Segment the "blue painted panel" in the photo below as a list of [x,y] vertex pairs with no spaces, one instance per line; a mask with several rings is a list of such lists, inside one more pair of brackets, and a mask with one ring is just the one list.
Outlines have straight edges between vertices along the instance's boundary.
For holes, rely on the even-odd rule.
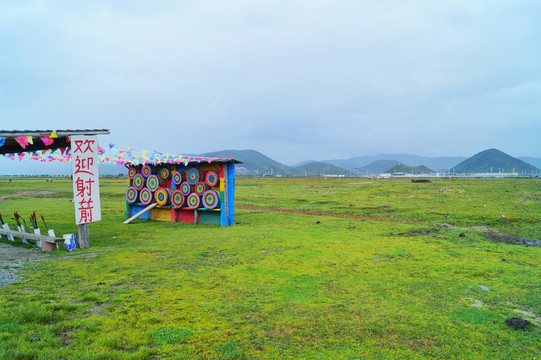
[[220,225],[223,226],[227,226],[228,224],[227,220],[225,216],[225,195],[223,191],[221,191],[220,194]]
[[235,179],[234,170],[235,164],[232,162],[227,164],[227,172],[228,190],[228,194],[224,195],[228,197],[229,216],[227,220],[228,225],[234,225],[234,201],[235,183]]
[[[131,210],[129,216],[129,217],[133,216],[139,212],[145,209],[148,205],[132,205],[130,206]],[[151,214],[152,210],[150,210],[140,216],[139,219],[151,219]]]

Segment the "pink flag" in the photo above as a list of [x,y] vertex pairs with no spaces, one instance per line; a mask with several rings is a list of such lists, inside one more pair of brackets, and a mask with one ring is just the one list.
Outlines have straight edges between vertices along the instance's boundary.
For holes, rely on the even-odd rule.
[[45,146],[49,146],[50,145],[54,142],[54,138],[44,137],[41,138],[41,139],[43,142]]
[[20,137],[16,137],[15,139],[24,150],[27,145],[28,145],[28,140],[26,136],[18,136]]

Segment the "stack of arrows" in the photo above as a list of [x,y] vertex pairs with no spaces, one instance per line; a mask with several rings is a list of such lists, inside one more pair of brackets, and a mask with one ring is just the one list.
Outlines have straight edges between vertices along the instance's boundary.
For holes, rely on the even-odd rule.
[[30,220],[32,228],[37,229],[38,229],[37,220],[35,212],[33,212],[30,216]]
[[41,218],[43,222],[45,227],[47,230],[48,231],[49,231],[48,227],[44,219],[43,215],[41,215]]
[[[29,216],[30,224],[29,228],[26,223],[25,219],[19,215],[19,214],[16,210],[12,219],[16,222],[18,231],[25,233],[31,233],[30,228],[33,228],[35,234],[40,234],[40,230],[38,224],[37,216],[34,210]],[[43,215],[40,215],[42,221],[50,236],[55,236],[53,230],[49,230],[47,223],[46,223]],[[3,218],[0,212],[0,226],[4,229],[9,230],[9,226],[3,219]],[[36,244],[23,237],[22,238],[23,243],[28,244]],[[7,235],[8,240],[14,240],[12,235]],[[39,247],[39,241],[38,244]]]

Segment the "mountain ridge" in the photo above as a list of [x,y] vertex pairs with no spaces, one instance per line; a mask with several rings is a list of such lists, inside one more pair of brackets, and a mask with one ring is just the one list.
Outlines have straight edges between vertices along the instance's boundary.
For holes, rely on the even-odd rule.
[[[238,175],[267,176],[302,176],[309,173],[307,167],[312,167],[313,174],[330,174],[326,164],[332,165],[332,173],[363,176],[381,173],[396,165],[401,164],[413,167],[423,165],[438,172],[445,172],[453,168],[456,173],[459,165],[470,158],[460,157],[430,157],[407,154],[382,154],[367,156],[360,156],[347,159],[327,161],[303,161],[294,166],[289,166],[275,160],[256,150],[222,150],[200,154],[200,156],[233,158],[242,162],[235,167]],[[40,175],[70,175],[72,165],[63,163],[59,164],[35,162],[34,161],[20,162],[0,157],[0,176],[19,175],[29,176]],[[541,158],[527,157],[513,157],[502,152],[502,153],[519,162],[515,163],[515,170],[522,174],[541,174]],[[126,174],[126,169],[119,165],[100,164],[100,175],[111,175]],[[492,171],[499,172],[498,167],[506,169],[506,172],[512,172],[513,168],[503,164],[492,163]],[[474,168],[470,163],[469,168],[465,168],[463,172],[473,172]],[[490,167],[481,168],[482,172],[490,172]],[[345,163],[346,167],[337,165],[331,162]],[[452,159],[461,160],[449,165]],[[354,164],[361,164],[362,166],[348,167]]]
[[456,173],[508,173],[531,174],[539,173],[539,169],[532,165],[505,153],[497,149],[493,148],[482,151],[463,161],[452,168],[451,170]]
[[327,162],[346,169],[359,168],[366,166],[375,161],[384,160],[393,160],[411,166],[418,166],[423,165],[436,171],[441,171],[439,172],[447,171],[455,165],[467,159],[466,157],[457,156],[455,157],[431,157],[408,154],[378,154],[374,155],[353,157],[348,159],[325,160],[321,162]]
[[[301,176],[308,173],[319,174],[329,173],[359,175],[371,175],[380,173],[400,164],[411,168],[423,166],[437,172],[447,172],[458,165],[471,158],[461,157],[429,157],[410,154],[380,154],[368,156],[361,156],[344,159],[317,161],[306,161],[300,162],[295,166],[287,166],[255,150],[224,150],[201,154],[201,156],[224,157],[231,157],[244,163],[236,166],[241,175]],[[528,173],[538,173],[539,169],[530,164],[525,163]],[[323,164],[329,164],[334,166],[332,171]],[[504,154],[517,161],[522,160]],[[349,167],[356,164],[365,164],[361,166]],[[541,159],[531,158],[537,160],[541,163]]]
[[347,175],[351,173],[347,170],[328,163],[320,162],[315,161],[295,167],[302,173],[306,176],[312,176],[333,175]]

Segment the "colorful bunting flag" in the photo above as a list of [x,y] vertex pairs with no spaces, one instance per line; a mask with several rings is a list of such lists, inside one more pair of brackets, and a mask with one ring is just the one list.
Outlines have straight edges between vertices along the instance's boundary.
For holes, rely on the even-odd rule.
[[[130,164],[135,165],[156,163],[157,164],[183,164],[186,166],[192,162],[207,162],[211,163],[214,160],[223,160],[220,158],[205,158],[199,157],[195,158],[181,155],[148,150],[139,150],[132,147],[117,147],[109,143],[109,149],[99,148],[99,159],[101,163],[117,164],[122,165]],[[18,159],[19,161],[26,160],[31,160],[45,162],[57,161],[64,162],[69,162],[71,159],[71,151],[69,147],[61,147],[63,148],[36,151],[38,152],[23,152],[16,154],[4,154],[3,156],[13,160]],[[15,139],[24,149],[28,145],[29,139],[26,135]],[[42,137],[41,140],[46,146],[53,144],[55,138],[47,137]],[[6,138],[0,138],[0,147],[4,144]]]
[[42,140],[45,146],[47,146],[51,145],[54,141],[54,139],[53,138],[45,137],[41,137],[40,139]]
[[16,142],[24,149],[25,149],[28,144],[28,140],[26,136],[15,137]]

